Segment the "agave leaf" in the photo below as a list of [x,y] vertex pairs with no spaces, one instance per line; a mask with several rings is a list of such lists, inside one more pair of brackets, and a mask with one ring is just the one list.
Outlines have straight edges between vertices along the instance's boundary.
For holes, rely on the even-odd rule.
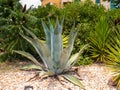
[[77,54],[72,55],[70,59],[68,61],[66,65],[67,69],[69,67],[72,67],[72,63],[73,65],[77,60],[79,56],[79,53],[75,53]]
[[76,85],[84,89],[84,86],[83,85],[78,78],[75,77],[70,75],[62,75],[64,78]]
[[[51,54],[49,49],[46,45],[46,44],[43,43],[38,39],[35,40],[39,46],[38,49],[40,50],[41,48],[41,53],[49,69],[54,70],[53,68],[54,64],[53,60],[51,56]],[[40,55],[40,51],[38,54]]]
[[54,56],[53,51],[53,46],[54,42],[53,44],[54,36],[54,31],[53,26],[49,20],[50,28],[49,30],[47,26],[42,20],[42,26],[43,24],[44,31],[46,35],[46,43],[50,50],[51,54],[51,58],[53,61],[53,54]]
[[58,19],[57,17],[56,24],[56,25],[55,29],[54,34],[58,34],[58,33],[62,34],[63,25],[64,20],[64,18],[60,24]]
[[56,22],[56,27],[54,31],[54,35],[53,44],[54,42],[53,47],[53,51],[54,49],[53,55],[53,59],[56,63],[57,67],[58,66],[60,62],[59,63],[60,60],[63,47],[62,44],[62,34],[61,36],[62,32],[62,27],[59,23],[58,18]]
[[48,19],[49,23],[50,31],[54,32],[54,29],[52,24],[49,18]]
[[27,65],[19,69],[24,70],[28,70],[32,69],[39,70],[43,70],[40,66],[36,65]]
[[21,36],[29,42],[35,49],[41,58],[46,67],[50,69],[53,69],[53,67],[52,67],[54,63],[53,64],[52,60],[50,56],[50,52],[46,45],[47,44],[41,43],[43,42],[36,37],[36,39],[33,39],[29,37],[22,35]]
[[69,50],[68,51],[69,47],[65,47],[67,48],[64,48],[61,55],[61,59],[60,63],[62,68],[64,68],[64,67],[68,60]]
[[50,44],[51,47],[50,46],[51,55],[51,59],[54,61],[53,57],[54,59],[54,47],[53,49],[54,45],[53,47],[54,43],[54,31],[53,26],[50,20],[49,21],[50,33],[50,43],[49,42],[48,45]]
[[53,71],[49,71],[45,72],[46,71],[41,71],[39,74],[40,77],[43,78],[50,76],[53,76],[55,73]]
[[83,46],[78,53],[74,54],[68,61],[65,66],[67,70],[68,69],[71,68],[76,62],[79,56],[88,46],[88,44],[87,44]]
[[[51,51],[51,47],[52,45],[51,46],[52,43],[51,40],[53,36],[51,36],[51,34],[53,35],[54,32],[54,30],[51,30],[51,32],[50,31],[46,24],[43,22],[43,20],[42,20],[42,25],[44,29],[44,31],[46,35],[46,43]],[[51,33],[52,32],[52,33]]]
[[71,54],[73,47],[74,41],[78,31],[74,30],[75,29],[75,25],[73,25],[73,27],[71,31],[69,36],[68,43],[67,47],[63,49],[61,56],[61,62],[60,62],[63,68],[65,66],[68,61],[69,58]]
[[37,65],[41,66],[41,64],[29,53],[22,51],[18,51],[14,50],[13,52],[20,54],[24,56],[32,61]]
[[76,25],[74,25],[70,33],[68,41],[68,48],[67,46],[68,50],[67,48],[68,52],[68,55],[66,57],[68,58],[65,60],[68,60],[71,54],[73,48],[74,42],[76,36],[78,31],[74,30],[75,26]]

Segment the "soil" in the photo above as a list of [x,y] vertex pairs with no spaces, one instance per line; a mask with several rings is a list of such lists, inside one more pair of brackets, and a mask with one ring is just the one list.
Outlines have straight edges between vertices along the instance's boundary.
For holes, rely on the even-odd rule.
[[[79,87],[67,81],[61,83],[54,77],[49,77],[41,80],[39,79],[31,81],[27,81],[31,78],[35,76],[36,72],[37,71],[21,71],[20,68],[24,66],[30,64],[34,64],[31,62],[25,61],[21,61],[17,60],[13,62],[5,62],[0,64],[0,90],[84,90]],[[116,88],[108,85],[108,82],[110,78],[111,78],[113,73],[112,73],[110,69],[104,65],[100,64],[93,64],[91,65],[83,66],[79,66],[78,69],[77,73],[79,74],[79,78],[82,79],[81,81],[84,86],[85,86],[85,90],[117,90]],[[73,75],[76,75],[74,72]],[[27,89],[30,88],[32,89]]]

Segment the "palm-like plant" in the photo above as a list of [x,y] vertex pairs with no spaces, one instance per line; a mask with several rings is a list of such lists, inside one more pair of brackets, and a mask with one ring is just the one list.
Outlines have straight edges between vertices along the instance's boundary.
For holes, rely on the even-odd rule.
[[120,31],[120,26],[116,26],[117,30],[116,28],[113,33],[111,40],[110,38],[111,43],[107,45],[108,50],[106,51],[109,55],[106,57],[108,58],[107,65],[111,68],[114,73],[115,71],[113,78],[111,79],[112,81],[112,85],[117,85],[117,86],[120,90],[120,33],[119,29]]
[[[45,32],[46,38],[46,43],[43,42],[35,36],[35,34],[30,31],[24,27],[23,27],[26,31],[27,32],[31,35],[31,37],[25,36],[21,34],[21,36],[29,42],[35,49],[38,54],[41,58],[45,66],[44,68],[31,54],[30,54],[26,52],[22,51],[13,51],[15,52],[22,55],[26,57],[35,63],[37,66],[32,67],[35,68],[36,68],[41,70],[40,75],[39,73],[40,77],[41,77],[45,75],[49,76],[58,75],[66,72],[70,70],[71,68],[76,62],[80,54],[86,46],[86,44],[78,53],[74,54],[70,59],[70,57],[73,47],[74,41],[77,34],[77,32],[74,27],[72,29],[70,33],[67,46],[64,49],[63,47],[62,36],[63,20],[62,20],[60,24],[57,18],[55,29],[51,23],[50,19],[49,22],[49,28],[42,20],[42,24]],[[78,79],[74,77],[69,75],[64,74],[63,77],[77,85],[83,88],[83,86]]]
[[92,32],[89,39],[90,43],[90,48],[91,56],[94,60],[95,58],[97,62],[104,62],[106,57],[106,52],[105,51],[107,42],[108,44],[110,33],[111,31],[109,27],[109,23],[107,22],[106,17],[102,16],[100,19],[100,21],[98,21],[95,27],[95,31]]

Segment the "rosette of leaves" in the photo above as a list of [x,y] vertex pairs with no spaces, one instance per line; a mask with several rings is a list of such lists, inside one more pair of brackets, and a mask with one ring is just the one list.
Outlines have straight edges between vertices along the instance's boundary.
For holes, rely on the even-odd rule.
[[111,79],[109,83],[110,85],[117,86],[118,89],[116,90],[119,90],[120,88],[120,27],[118,24],[115,28],[114,26],[114,31],[112,37],[111,35],[110,44],[107,45],[108,50],[105,51],[108,53],[107,60],[108,58],[107,64],[114,73],[112,78]]
[[95,28],[95,30],[91,32],[89,39],[90,43],[90,49],[89,50],[91,55],[90,55],[92,59],[93,59],[97,62],[105,62],[106,60],[106,55],[107,55],[105,51],[107,49],[106,46],[108,43],[110,39],[111,31],[113,30],[110,30],[110,26],[108,22],[106,17],[105,16],[101,16],[100,20],[96,23]]
[[55,28],[53,26],[50,20],[49,21],[49,28],[42,20],[42,23],[46,37],[46,42],[41,41],[36,35],[29,30],[24,27],[23,27],[27,33],[29,33],[31,37],[26,36],[21,34],[21,36],[29,42],[35,49],[38,54],[41,58],[45,66],[43,67],[30,53],[22,51],[13,51],[15,52],[22,55],[26,57],[35,63],[37,65],[27,66],[23,69],[27,68],[32,69],[30,68],[39,69],[40,71],[39,76],[42,77],[47,76],[51,76],[55,75],[60,76],[58,75],[62,76],[69,81],[70,81],[75,84],[83,88],[84,88],[80,81],[75,77],[67,74],[65,73],[68,72],[76,62],[79,56],[82,52],[87,46],[86,44],[78,53],[77,53],[71,56],[71,54],[73,47],[75,38],[77,34],[77,30],[75,30],[75,27],[73,27],[70,33],[66,47],[63,48],[62,33],[63,26],[63,22],[64,20],[60,21],[62,22],[60,23],[57,18]]

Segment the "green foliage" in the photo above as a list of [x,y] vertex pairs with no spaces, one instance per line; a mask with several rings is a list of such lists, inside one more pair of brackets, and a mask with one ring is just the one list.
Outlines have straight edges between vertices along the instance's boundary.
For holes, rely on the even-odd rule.
[[[0,0],[0,41],[1,39],[0,49],[5,53],[1,55],[3,56],[0,56],[2,61],[16,57],[16,55],[11,52],[13,49],[20,50],[30,50],[30,48],[29,44],[25,42],[25,40],[18,34],[23,31],[21,26],[23,25],[27,26],[31,25],[32,22],[32,25],[35,24],[35,17],[33,17],[30,15],[30,12],[33,10],[29,11],[26,11],[26,4],[23,8],[22,5],[18,2],[19,0],[14,1],[12,0]],[[34,22],[33,23],[33,18],[34,18]]]
[[111,69],[114,73],[114,77],[112,78],[113,84],[114,85],[118,85],[116,86],[120,87],[120,33],[119,29],[120,31],[120,26],[119,25],[115,27],[114,30],[113,35],[112,35],[110,40],[110,44],[107,45],[108,50],[106,51],[108,54],[107,59],[109,60],[106,62],[107,64]]
[[[104,16],[108,17],[107,19],[108,23],[111,23],[111,19],[114,23],[114,20],[118,18],[120,16],[119,12],[119,8],[118,10],[105,11],[104,7],[99,5],[93,4],[94,3],[90,1],[92,0],[86,0],[85,2],[81,2],[73,3],[65,5],[66,6],[62,8],[58,8],[54,6],[48,5],[46,7],[42,7],[40,6],[36,9],[30,9],[26,11],[24,6],[23,8],[19,2],[18,3],[19,0],[13,1],[15,0],[0,0],[0,42],[2,42],[0,45],[0,49],[5,52],[6,56],[2,56],[2,57],[6,57],[5,59],[9,57],[17,57],[11,51],[14,49],[18,50],[33,51],[35,56],[36,54],[34,50],[19,34],[21,32],[22,32],[26,35],[29,35],[22,29],[22,25],[23,25],[28,28],[38,37],[42,40],[45,40],[45,34],[43,28],[42,26],[41,28],[42,23],[41,22],[41,18],[47,25],[49,24],[48,19],[49,17],[54,27],[55,25],[55,21],[56,17],[59,17],[60,20],[64,17],[65,20],[63,30],[63,37],[67,37],[69,34],[73,25],[73,21],[75,24],[75,28],[79,29],[77,37],[75,40],[75,42],[72,54],[73,54],[79,51],[79,47],[80,48],[84,45],[89,43],[89,36],[91,37],[94,32],[94,31],[96,28],[96,23],[99,22],[99,18],[102,16]],[[63,40],[63,42],[65,45],[66,41],[64,42]],[[82,61],[81,59],[80,63]],[[84,54],[83,57],[85,56]]]
[[111,10],[107,12],[107,16],[110,18],[108,19],[113,21],[113,22],[118,18],[120,17],[120,9],[114,9],[112,10]]
[[81,56],[77,63],[76,64],[77,66],[84,65],[88,65],[93,64],[94,61],[89,57],[87,56]]
[[[75,27],[79,29],[77,37],[75,41],[75,43],[72,54],[73,54],[79,51],[79,47],[80,49],[84,44],[89,43],[88,38],[93,29],[94,29],[95,25],[96,22],[100,20],[98,19],[102,16],[106,15],[106,13],[104,7],[93,4],[93,2],[89,1],[85,1],[87,2],[82,3],[84,2],[73,3],[65,5],[65,7],[61,9],[60,7],[60,9],[53,6],[49,6],[49,5],[45,7],[39,7],[38,10],[37,8],[33,14],[34,15],[38,18],[42,18],[46,23],[48,23],[47,20],[48,17],[52,20],[53,24],[56,18],[57,17],[59,17],[61,19],[63,16],[65,20],[64,24],[63,31],[64,36],[67,36],[68,35],[70,31],[72,26],[73,26],[73,22],[75,22]],[[36,28],[42,29],[39,24],[38,26],[37,24]],[[44,37],[44,33],[42,36]],[[43,33],[43,31],[40,32]],[[39,38],[41,35],[39,36],[38,34]]]
[[118,5],[120,4],[120,0],[111,0],[112,3],[114,3],[114,5],[116,8],[120,8]]
[[97,22],[95,26],[95,29],[91,34],[89,38],[90,44],[90,48],[91,58],[95,59],[97,62],[104,62],[106,59],[106,51],[105,53],[106,48],[106,44],[108,44],[111,31],[109,27],[109,23],[107,22],[106,17],[102,17],[101,16],[100,21]]
[[[13,51],[24,56],[31,60],[42,69],[42,73],[41,71],[40,76],[48,75],[49,76],[61,74],[66,72],[70,70],[71,68],[76,62],[79,56],[86,47],[86,45],[77,53],[73,55],[70,57],[73,47],[75,38],[77,34],[77,30],[76,32],[75,27],[73,27],[70,33],[67,46],[64,49],[63,46],[62,35],[63,23],[63,19],[60,24],[57,18],[56,22],[55,29],[50,20],[49,21],[49,28],[42,20],[42,26],[43,26],[46,37],[46,43],[42,42],[36,35],[29,30],[24,27],[23,27],[27,33],[29,33],[31,37],[26,36],[21,34],[21,36],[29,42],[35,49],[38,54],[41,58],[45,66],[44,68],[31,54],[30,54],[26,52],[22,51]],[[79,86],[83,87],[80,82],[81,81],[75,80],[77,79],[72,76],[64,75],[63,74],[64,78],[65,78],[69,80],[73,83],[77,84]]]
[[[58,8],[54,6],[47,5],[46,7],[41,7],[41,6],[36,9],[29,10],[22,12],[23,9],[21,5],[16,1],[16,3],[14,0],[13,9],[9,8],[8,9],[10,13],[9,14],[3,15],[5,20],[1,19],[2,20],[1,24],[2,22],[1,26],[6,25],[10,26],[9,27],[5,29],[0,31],[2,36],[0,36],[5,41],[1,44],[0,48],[1,46],[6,52],[10,52],[14,49],[20,50],[31,51],[31,49],[29,45],[19,34],[20,32],[24,32],[25,36],[26,35],[28,34],[23,30],[21,26],[24,25],[25,27],[29,27],[30,30],[38,36],[41,40],[45,40],[45,36],[44,32],[43,27],[39,27],[42,25],[40,20],[42,19],[43,20],[48,24],[48,18],[50,18],[52,23],[53,23],[53,26],[55,26],[55,21],[56,17],[59,17],[60,19],[64,17],[65,21],[64,23],[63,34],[64,37],[68,36],[71,29],[73,25],[74,22],[77,29],[79,29],[78,32],[77,39],[76,37],[75,43],[72,54],[73,54],[79,51],[79,47],[80,49],[84,44],[89,43],[88,38],[93,29],[94,29],[96,21],[98,21],[101,15],[105,15],[105,9],[101,6],[99,6],[92,3],[94,2],[89,1],[77,3],[68,4],[63,8]],[[3,7],[8,7],[8,3],[5,3],[7,4]],[[9,56],[13,57],[17,55],[10,56],[12,55],[9,53]],[[4,11],[5,12],[9,13],[8,12],[8,11]],[[32,52],[34,51],[32,48]],[[34,54],[36,55],[35,51]],[[18,8],[18,9],[16,8],[17,6]],[[22,47],[25,46],[27,47]],[[7,55],[6,57],[8,57]],[[5,21],[6,20],[8,21]],[[63,42],[64,44],[64,41]]]

